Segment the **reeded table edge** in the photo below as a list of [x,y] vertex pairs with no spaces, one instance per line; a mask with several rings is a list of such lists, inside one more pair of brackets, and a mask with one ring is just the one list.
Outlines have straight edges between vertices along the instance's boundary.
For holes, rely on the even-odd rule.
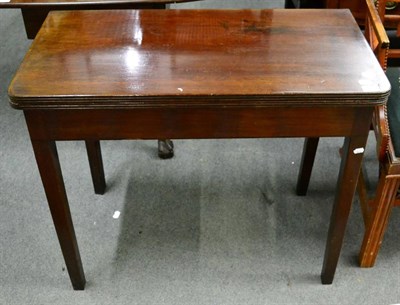
[[93,109],[116,108],[128,109],[143,108],[217,108],[240,107],[328,107],[336,106],[345,107],[361,107],[376,106],[385,104],[390,93],[390,90],[386,92],[371,94],[294,94],[248,95],[185,95],[153,96],[104,96],[100,97],[86,96],[75,96],[71,97],[67,96],[47,97],[20,97],[9,95],[10,104],[13,108],[22,110],[29,109]]

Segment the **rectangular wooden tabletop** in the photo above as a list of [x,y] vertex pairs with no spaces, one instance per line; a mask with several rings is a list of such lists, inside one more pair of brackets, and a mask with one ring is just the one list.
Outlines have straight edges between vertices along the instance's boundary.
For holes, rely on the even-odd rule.
[[50,14],[27,54],[9,89],[12,107],[21,109],[44,108],[99,108],[118,106],[123,108],[176,106],[177,107],[254,105],[259,106],[307,105],[330,106],[335,105],[348,106],[384,103],[390,89],[388,81],[353,18],[348,10],[275,10],[176,10],[156,11],[152,10],[96,11],[57,11]]

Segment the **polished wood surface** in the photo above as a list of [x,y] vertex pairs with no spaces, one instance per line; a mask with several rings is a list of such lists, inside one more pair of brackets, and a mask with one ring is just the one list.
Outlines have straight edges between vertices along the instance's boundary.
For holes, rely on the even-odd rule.
[[353,15],[356,19],[359,24],[364,24],[364,22],[366,11],[366,5],[364,0],[285,0],[285,8],[318,8],[341,9],[350,9]]
[[[184,11],[178,10],[156,11],[147,10],[126,12],[122,11],[86,11],[51,13],[40,31],[41,36],[34,41],[20,70],[12,82],[9,92],[13,107],[22,109],[35,108],[102,108],[112,106],[127,108],[159,107],[238,106],[264,106],[317,105],[324,106],[341,104],[354,106],[353,101],[362,95],[363,101],[359,104],[376,104],[385,100],[390,86],[375,60],[371,62],[371,56],[354,56],[368,47],[349,12],[345,10],[321,10],[299,11],[283,10],[241,11]],[[309,26],[309,19],[318,29],[314,32]],[[100,32],[98,19],[103,25]]]
[[[29,2],[9,4],[9,6],[3,6],[3,8],[20,8],[22,15],[27,36],[28,39],[34,39],[41,27],[50,11],[59,10],[100,10],[123,9],[165,9],[168,4],[161,2],[157,2],[147,1],[138,3],[134,0],[130,2],[120,2],[116,1],[112,2],[100,0],[96,2],[70,2],[66,1],[62,2],[35,3]],[[1,9],[1,2],[0,7]]]
[[77,249],[74,231],[63,229],[63,223],[72,223],[58,162],[54,141],[63,140],[84,140],[96,156],[93,173],[99,176],[96,182],[103,191],[100,147],[95,142],[104,139],[126,139],[300,137],[345,136],[345,143],[321,276],[322,283],[329,284],[333,281],[363,154],[354,152],[365,146],[374,107],[385,103],[390,87],[384,74],[349,11],[344,10],[171,10],[145,11],[94,11],[52,12],[28,52],[9,89],[12,107],[23,109],[50,207],[74,289],[83,289],[85,282]]
[[326,2],[326,7],[329,8],[345,8],[350,9],[354,17],[361,23],[364,21],[366,12],[366,5],[365,0],[325,0]]
[[[178,0],[174,1],[166,0],[132,0],[128,1],[110,0],[85,1],[69,0],[62,1],[56,0],[55,1],[19,0],[14,1],[12,0],[9,2],[0,3],[0,8],[21,8],[21,11],[28,39],[34,39],[41,27],[50,11],[57,10],[81,10],[85,9],[89,10],[112,9],[165,9],[169,3],[178,3],[198,1],[199,0]],[[165,140],[158,140],[158,156],[162,159],[171,159],[174,155],[173,141],[167,139]],[[89,147],[88,150],[88,155],[90,164],[95,163],[97,158],[96,154],[92,157],[89,153]],[[97,188],[98,188],[95,175],[93,178],[96,194],[98,192]]]
[[22,14],[25,28],[28,39],[34,39],[42,25],[49,12],[56,10],[88,10],[111,9],[162,9],[166,8],[168,4],[175,3],[180,3],[198,1],[200,0],[11,0],[8,2],[0,2],[0,8],[11,9],[20,8]]

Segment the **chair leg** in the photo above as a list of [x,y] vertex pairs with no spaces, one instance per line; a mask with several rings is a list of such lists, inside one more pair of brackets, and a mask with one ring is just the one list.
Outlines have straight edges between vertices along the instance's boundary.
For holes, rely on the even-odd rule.
[[373,267],[380,248],[394,202],[395,201],[400,180],[398,179],[388,177],[382,172],[379,180],[378,187],[374,202],[375,203],[371,210],[368,218],[369,220],[367,224],[359,256],[360,267]]
[[363,218],[365,227],[367,227],[369,220],[369,209],[370,211],[369,204],[369,200],[368,198],[366,184],[363,169],[361,169],[360,172],[358,179],[357,186],[357,192],[359,197]]
[[305,196],[308,188],[312,170],[318,145],[319,138],[306,138],[304,143],[301,163],[298,178],[296,190],[297,195],[301,196]]
[[100,141],[96,141],[86,140],[85,142],[89,163],[92,178],[94,189],[96,194],[104,194],[106,186],[104,171],[101,152]]

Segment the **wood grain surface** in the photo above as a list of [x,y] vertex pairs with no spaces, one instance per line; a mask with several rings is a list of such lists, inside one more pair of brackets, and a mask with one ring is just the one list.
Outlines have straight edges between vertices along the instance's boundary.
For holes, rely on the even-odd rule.
[[297,104],[327,106],[335,104],[350,105],[370,103],[377,104],[384,102],[390,90],[390,85],[353,18],[348,10],[173,10],[75,11],[50,13],[10,86],[9,93],[13,107],[22,109],[33,108],[101,108],[110,106],[128,108],[140,107],[175,106],[189,107],[202,105],[217,106],[236,106],[246,104],[269,106]]

